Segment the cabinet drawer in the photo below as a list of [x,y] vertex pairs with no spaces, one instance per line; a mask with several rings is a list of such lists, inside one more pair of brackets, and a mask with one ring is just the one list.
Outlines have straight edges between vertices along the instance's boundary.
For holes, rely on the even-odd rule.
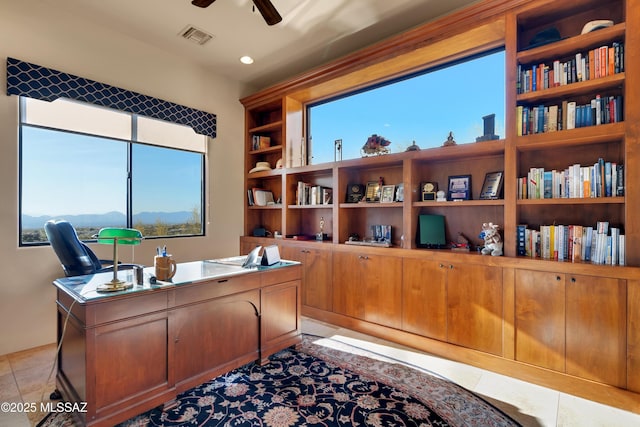
[[179,287],[175,289],[175,306],[181,306],[237,293],[260,287],[260,275],[249,273],[244,275],[225,277],[219,278],[207,281]]
[[87,306],[87,326],[99,325],[104,323],[123,320],[129,318],[159,311],[167,309],[168,305],[167,292],[155,292],[147,293],[134,297],[107,301],[103,303],[94,304]]
[[262,276],[262,287],[273,285],[274,284],[297,280],[301,279],[301,268],[300,265],[283,268],[277,268],[273,270],[263,271]]

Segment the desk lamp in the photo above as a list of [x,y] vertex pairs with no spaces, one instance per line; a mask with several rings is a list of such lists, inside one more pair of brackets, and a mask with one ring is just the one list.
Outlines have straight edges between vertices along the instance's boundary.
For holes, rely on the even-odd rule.
[[127,228],[102,228],[99,232],[97,238],[98,243],[103,244],[113,244],[113,278],[111,282],[98,285],[96,290],[100,292],[111,292],[123,290],[132,287],[133,284],[119,280],[117,276],[118,270],[118,251],[117,249],[119,244],[132,245],[139,245],[143,237],[139,230]]

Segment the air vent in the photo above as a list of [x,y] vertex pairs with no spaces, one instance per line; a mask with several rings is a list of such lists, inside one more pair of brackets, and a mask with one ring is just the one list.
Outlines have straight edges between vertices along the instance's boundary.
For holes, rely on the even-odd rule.
[[180,32],[180,36],[188,40],[200,45],[204,44],[213,38],[213,35],[209,34],[206,32],[193,26],[188,26]]

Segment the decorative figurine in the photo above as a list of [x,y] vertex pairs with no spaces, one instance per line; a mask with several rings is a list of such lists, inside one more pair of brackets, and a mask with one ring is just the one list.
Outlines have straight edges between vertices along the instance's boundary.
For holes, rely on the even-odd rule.
[[503,243],[501,237],[499,233],[499,225],[491,223],[483,223],[482,230],[478,238],[484,239],[484,246],[481,252],[484,255],[501,256],[503,253]]
[[456,145],[456,141],[454,140],[452,131],[450,131],[446,141],[443,144],[443,146],[454,146]]
[[420,151],[421,148],[417,145],[416,144],[415,140],[413,140],[412,145],[411,145],[405,150],[406,152],[415,151]]
[[374,134],[368,138],[366,142],[361,149],[363,157],[374,155],[388,154],[390,150],[386,147],[392,143],[383,137],[376,134]]
[[324,226],[325,222],[324,217],[320,217],[319,226],[319,233],[316,234],[316,240],[319,241],[323,241],[327,239],[327,235],[323,233]]

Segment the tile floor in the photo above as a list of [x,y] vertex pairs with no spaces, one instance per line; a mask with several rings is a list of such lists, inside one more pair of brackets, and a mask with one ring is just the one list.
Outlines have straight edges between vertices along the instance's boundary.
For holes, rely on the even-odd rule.
[[[527,427],[550,427],[554,426],[571,427],[623,427],[640,426],[640,415],[603,405],[477,368],[433,356],[346,329],[304,318],[303,323],[303,332],[330,338],[330,344],[339,346],[344,343],[374,352],[380,357],[403,362],[450,379],[484,397]],[[55,387],[55,375],[49,377],[55,356],[55,345],[47,345],[16,353],[0,356],[0,403],[35,403],[38,408],[40,400],[49,401],[49,394]],[[38,411],[25,413],[9,413],[0,410],[0,427],[24,427],[33,426],[45,415]]]

